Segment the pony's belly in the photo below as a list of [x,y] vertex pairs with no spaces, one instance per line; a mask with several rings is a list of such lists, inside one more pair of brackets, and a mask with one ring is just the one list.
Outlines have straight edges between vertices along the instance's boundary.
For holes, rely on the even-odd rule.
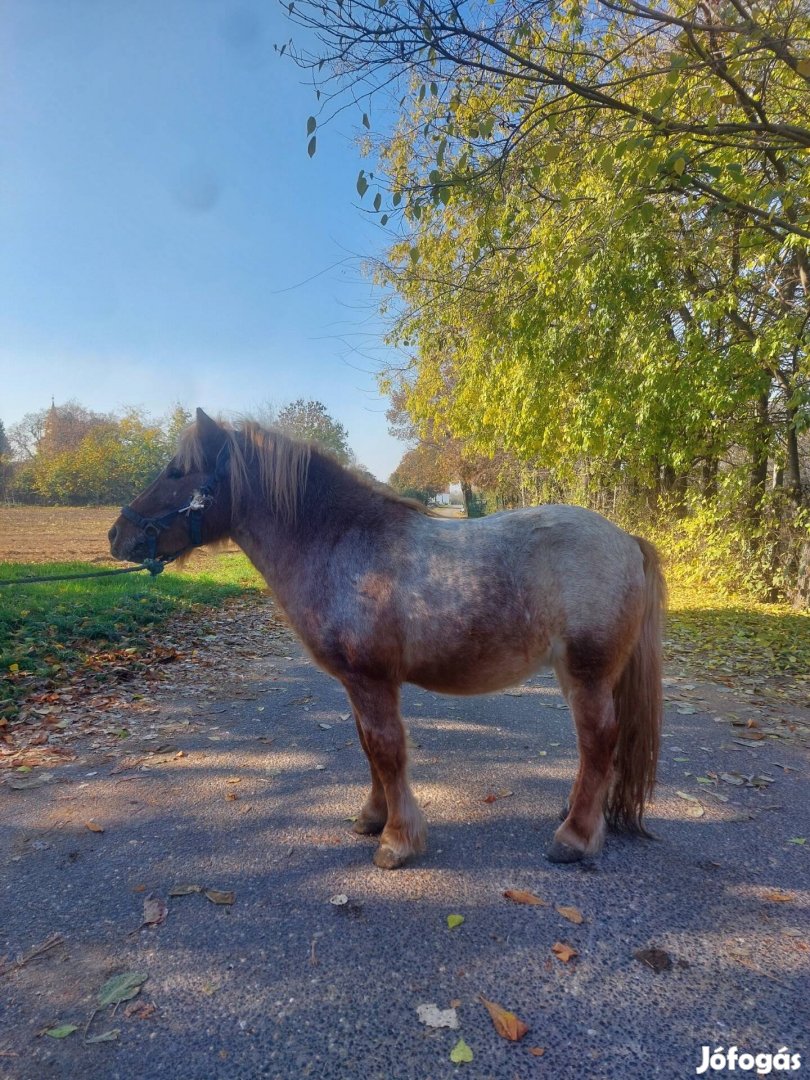
[[422,665],[407,674],[406,681],[434,692],[458,695],[471,695],[497,692],[518,684],[542,669],[550,667],[550,654],[546,653],[529,659],[522,658],[516,663],[514,657],[495,663],[472,663],[466,662]]

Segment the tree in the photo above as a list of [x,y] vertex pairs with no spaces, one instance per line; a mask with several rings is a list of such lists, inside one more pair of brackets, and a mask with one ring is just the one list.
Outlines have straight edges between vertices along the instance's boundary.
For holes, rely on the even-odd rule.
[[11,445],[6,434],[4,423],[0,419],[0,497],[7,498],[8,487],[12,469],[11,458]]
[[[438,426],[471,451],[511,453],[526,464],[539,461],[572,487],[584,476],[590,489],[613,483],[685,501],[690,487],[736,520],[744,518],[751,542],[775,521],[800,530],[809,487],[800,452],[801,435],[810,425],[810,247],[810,127],[810,8],[789,0],[688,5],[630,0],[457,4],[450,0],[317,0],[302,0],[292,18],[318,33],[318,51],[297,58],[312,69],[324,102],[398,82],[403,95],[397,126],[368,139],[379,165],[357,178],[360,197],[370,190],[381,224],[400,226],[376,278],[388,288],[391,341],[410,356],[405,366],[387,375],[387,386],[399,389],[422,438],[432,439]],[[791,507],[767,492],[769,465]]]
[[178,402],[176,402],[165,421],[166,438],[170,452],[173,452],[180,434],[193,422],[193,417],[191,413],[185,406]]
[[137,492],[147,486],[166,463],[170,453],[167,449],[165,432],[158,425],[150,424],[135,410],[131,410],[121,418],[93,426],[76,446],[56,453],[39,455],[33,464],[35,490],[46,502],[78,505],[128,502]]
[[406,451],[396,469],[389,479],[390,486],[400,493],[426,504],[440,492],[446,489],[452,478],[437,448],[425,443],[420,443]]
[[344,464],[350,464],[351,454],[348,443],[348,433],[343,424],[331,417],[324,404],[316,400],[298,399],[282,407],[275,420],[275,426],[281,431],[295,438],[316,443],[330,451]]

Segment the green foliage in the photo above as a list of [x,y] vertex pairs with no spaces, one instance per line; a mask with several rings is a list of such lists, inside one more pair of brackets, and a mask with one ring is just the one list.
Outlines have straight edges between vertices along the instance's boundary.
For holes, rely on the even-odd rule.
[[[621,482],[644,490],[654,514],[661,494],[703,501],[744,588],[783,590],[800,538],[810,479],[800,440],[810,424],[810,93],[806,54],[810,11],[787,0],[768,0],[752,9],[674,8],[661,4],[610,7],[588,2],[479,6],[462,20],[453,0],[392,0],[379,11],[305,0],[296,17],[320,31],[327,82],[396,71],[407,80],[400,122],[377,143],[390,198],[378,207],[399,217],[402,231],[376,275],[391,296],[392,342],[410,357],[384,379],[425,441],[447,438],[463,445],[465,456],[505,454],[525,466],[550,471],[563,498],[576,493],[585,467],[589,475],[588,498]],[[706,523],[694,509],[680,519],[698,535]],[[769,469],[780,477],[777,497],[764,494]],[[720,477],[723,498],[713,498]]]
[[6,493],[21,502],[41,502],[60,505],[102,505],[127,502],[150,482],[170,457],[179,435],[192,421],[191,413],[183,406],[177,403],[162,424],[151,422],[136,410],[131,409],[119,416],[91,412],[75,401],[27,415],[11,431],[12,458],[6,464]]
[[148,485],[166,463],[169,453],[166,436],[159,427],[145,423],[136,413],[130,412],[119,421],[95,426],[84,436],[76,447],[53,453],[38,453],[34,468],[34,488],[44,501],[59,504],[86,505],[102,505],[128,501],[134,494]]
[[344,464],[348,464],[352,457],[348,442],[348,433],[343,424],[331,417],[323,403],[316,400],[297,399],[283,407],[279,412],[275,421],[275,426],[292,437],[317,443],[330,451]]

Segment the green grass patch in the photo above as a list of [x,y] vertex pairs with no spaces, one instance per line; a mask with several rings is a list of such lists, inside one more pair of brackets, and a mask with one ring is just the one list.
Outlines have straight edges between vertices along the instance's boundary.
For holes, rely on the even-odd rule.
[[[15,714],[19,700],[36,685],[58,680],[101,651],[130,649],[137,653],[158,642],[157,630],[168,617],[180,612],[217,606],[230,597],[264,589],[264,582],[243,554],[212,555],[181,571],[170,568],[154,578],[146,573],[59,582],[0,586],[0,717]],[[37,564],[0,563],[0,581],[12,581],[23,577],[92,572],[100,569],[92,564],[74,562]]]
[[673,567],[668,573],[670,599],[666,633],[670,658],[687,662],[692,667],[718,676],[735,675],[806,680],[810,674],[810,611],[801,611],[784,604],[766,604],[738,595],[731,595],[705,584],[697,584]]

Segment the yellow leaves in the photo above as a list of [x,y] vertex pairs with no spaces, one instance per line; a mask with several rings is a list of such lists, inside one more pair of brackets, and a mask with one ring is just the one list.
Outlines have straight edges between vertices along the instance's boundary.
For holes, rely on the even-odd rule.
[[447,917],[447,925],[450,930],[452,930],[462,925],[465,921],[464,916],[457,914],[449,914]]
[[469,1063],[473,1061],[474,1056],[472,1050],[466,1043],[463,1038],[459,1038],[457,1042],[450,1053],[450,1060],[455,1064]]
[[584,916],[578,908],[571,906],[555,905],[555,910],[562,916],[573,924],[581,924],[584,920]]
[[104,827],[93,820],[88,820],[90,821],[85,822],[85,828],[94,833],[101,834],[105,831]]
[[551,950],[562,963],[567,963],[573,958],[579,955],[578,951],[568,944],[559,942],[552,945]]
[[511,1041],[519,1041],[528,1032],[529,1027],[512,1012],[505,1009],[501,1006],[479,995],[479,1000],[487,1008],[497,1033],[504,1038]]
[[772,890],[764,895],[764,899],[771,902],[778,902],[783,903],[795,901],[796,897],[795,894],[779,890]]
[[538,897],[534,894],[528,891],[522,890],[509,889],[504,891],[503,896],[512,901],[519,904],[537,906],[548,906],[548,902]]

